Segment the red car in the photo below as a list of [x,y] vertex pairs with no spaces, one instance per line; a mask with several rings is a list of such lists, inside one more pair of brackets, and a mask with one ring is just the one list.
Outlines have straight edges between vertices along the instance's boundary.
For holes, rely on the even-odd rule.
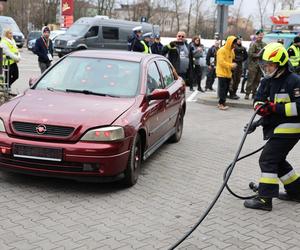
[[137,181],[142,161],[148,157],[166,141],[178,142],[181,138],[183,126],[183,120],[186,108],[185,95],[185,85],[182,79],[177,76],[168,60],[160,55],[148,55],[141,53],[114,51],[90,51],[86,50],[73,53],[61,59],[38,79],[33,85],[20,96],[14,98],[0,107],[0,169],[34,175],[68,178],[85,181],[110,181],[122,178],[127,187],[134,185]]

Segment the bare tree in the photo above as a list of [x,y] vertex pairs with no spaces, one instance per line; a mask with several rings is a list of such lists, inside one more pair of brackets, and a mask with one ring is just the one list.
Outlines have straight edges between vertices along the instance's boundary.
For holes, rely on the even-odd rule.
[[267,6],[269,2],[268,0],[257,0],[259,15],[260,23],[260,28],[262,28],[263,30],[264,26],[264,19],[266,11]]
[[243,3],[244,0],[240,0],[239,4],[238,5],[237,9],[234,9],[233,12],[233,19],[235,16],[235,18],[232,23],[233,28],[232,26],[231,32],[233,32],[235,34],[239,34],[241,33],[240,20],[241,14],[241,10]]
[[284,8],[285,7],[289,7],[287,8],[291,10],[295,9],[295,5],[297,1],[298,0],[281,0],[281,2]]
[[200,25],[202,17],[202,12],[201,8],[204,1],[205,3],[205,0],[196,0],[194,5],[195,17],[194,30],[194,34],[199,34],[200,32]]
[[280,2],[279,4],[278,0],[271,0],[272,15],[273,17],[275,14],[275,13],[279,7]]
[[190,30],[191,16],[192,12],[192,8],[194,4],[194,2],[195,1],[191,0],[189,2],[188,14],[187,19],[187,36],[189,36]]
[[181,13],[181,12],[183,9],[183,0],[172,0],[172,2],[174,6],[175,15],[177,26],[177,31],[179,31],[181,26],[180,27],[180,23],[181,17],[180,19]]

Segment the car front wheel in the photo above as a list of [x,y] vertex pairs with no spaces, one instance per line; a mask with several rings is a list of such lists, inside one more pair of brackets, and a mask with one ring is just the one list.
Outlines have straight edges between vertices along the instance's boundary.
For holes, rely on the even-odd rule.
[[126,187],[130,187],[136,184],[137,181],[140,173],[140,169],[142,160],[142,149],[140,136],[141,135],[137,134],[134,139],[131,149],[127,167],[124,173],[125,176],[123,181]]

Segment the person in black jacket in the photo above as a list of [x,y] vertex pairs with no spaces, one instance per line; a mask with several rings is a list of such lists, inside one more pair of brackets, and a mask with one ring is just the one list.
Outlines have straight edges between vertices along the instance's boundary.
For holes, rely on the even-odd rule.
[[160,54],[161,56],[163,48],[163,44],[160,41],[160,35],[155,35],[154,37],[154,41],[152,45],[151,46],[151,50],[152,54]]
[[239,99],[240,97],[236,94],[237,92],[238,87],[240,83],[241,78],[243,69],[243,62],[245,62],[247,60],[248,56],[246,48],[243,46],[242,45],[242,38],[241,36],[237,36],[237,45],[234,49],[235,56],[234,61],[237,65],[237,67],[233,70],[232,79],[231,81],[229,90],[230,94],[229,98],[232,99]]
[[132,29],[133,33],[133,35],[130,41],[128,41],[129,43],[129,51],[144,52],[145,50],[145,48],[143,44],[142,43],[142,26],[137,26]]
[[[245,207],[255,209],[270,211],[272,210],[272,198],[277,197],[283,200],[290,200],[300,202],[300,177],[286,159],[289,153],[299,140],[300,136],[300,77],[290,71],[288,63],[288,53],[282,44],[278,43],[271,43],[264,47],[261,53],[262,59],[259,64],[265,78],[261,82],[254,100],[254,108],[262,118],[262,122],[264,139],[268,140],[266,143],[259,159],[259,163],[261,170],[261,177],[259,181],[258,193],[257,197],[244,202]],[[279,193],[279,180],[283,183],[286,193]]]
[[51,63],[53,59],[53,45],[51,39],[49,38],[50,34],[50,30],[49,27],[45,26],[42,30],[42,36],[36,40],[36,42],[34,48],[34,53],[38,55],[38,59],[39,65],[41,72],[42,73],[48,68],[51,66]]
[[185,80],[187,80],[188,76],[188,70],[190,61],[188,44],[187,43],[186,36],[185,32],[181,31],[180,30],[177,34],[176,39],[175,41],[171,41],[170,43],[163,47],[162,55],[166,56],[169,60],[179,75],[181,77]]
[[215,68],[216,64],[216,55],[217,51],[219,48],[219,42],[220,41],[216,40],[213,46],[209,48],[208,52],[206,56],[206,64],[208,67],[207,72],[207,76],[205,88],[205,91],[212,90],[210,91],[214,91],[213,86],[216,76]]

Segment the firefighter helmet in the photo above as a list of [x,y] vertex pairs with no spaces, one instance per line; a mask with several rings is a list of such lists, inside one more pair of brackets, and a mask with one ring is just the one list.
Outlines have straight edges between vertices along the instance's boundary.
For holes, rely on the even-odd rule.
[[287,63],[289,58],[288,55],[288,54],[284,46],[280,43],[270,43],[263,48],[262,53],[262,60],[266,62],[269,62],[278,63],[279,66],[283,66]]

